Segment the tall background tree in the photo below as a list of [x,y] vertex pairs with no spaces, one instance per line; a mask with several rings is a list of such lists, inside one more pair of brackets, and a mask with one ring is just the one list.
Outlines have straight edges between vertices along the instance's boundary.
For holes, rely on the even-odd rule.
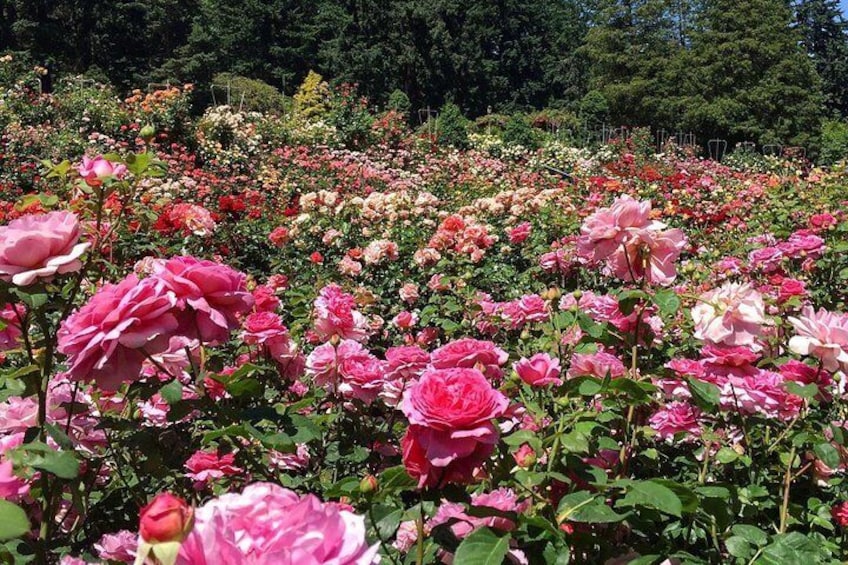
[[822,87],[827,107],[833,112],[843,115],[848,114],[848,23],[843,17],[838,0],[799,0],[795,5],[796,17],[803,45],[813,60],[817,71],[822,80]]

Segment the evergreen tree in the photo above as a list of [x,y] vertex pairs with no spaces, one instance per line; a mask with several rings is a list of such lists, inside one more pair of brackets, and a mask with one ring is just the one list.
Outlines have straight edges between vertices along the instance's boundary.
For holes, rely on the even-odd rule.
[[619,125],[665,125],[660,118],[660,106],[676,85],[669,77],[669,68],[681,49],[672,10],[675,4],[670,0],[603,0],[598,10],[595,26],[588,32],[584,49],[591,63],[591,88],[600,92],[609,105],[610,117]]
[[848,23],[843,17],[837,0],[800,0],[796,5],[796,17],[804,45],[808,53],[813,59],[816,69],[822,80],[822,86],[827,107],[844,115],[848,115]]
[[731,142],[748,140],[762,143],[807,144],[818,129],[822,105],[820,81],[810,60],[800,45],[800,35],[792,27],[792,13],[784,0],[712,0],[701,16],[700,29],[693,37],[693,46],[685,65],[693,72],[683,106],[685,127],[709,137],[726,137]]

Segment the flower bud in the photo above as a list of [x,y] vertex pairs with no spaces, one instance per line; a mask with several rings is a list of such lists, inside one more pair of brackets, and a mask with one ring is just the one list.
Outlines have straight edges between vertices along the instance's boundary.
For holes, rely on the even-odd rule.
[[373,492],[377,490],[378,486],[378,482],[377,478],[373,475],[369,474],[364,477],[361,481],[359,487],[360,491],[364,494],[368,494]]
[[182,542],[192,530],[194,519],[194,509],[183,499],[169,493],[160,493],[146,506],[141,510],[139,532],[142,539],[146,542],[152,543],[175,542]]
[[155,136],[156,130],[154,126],[150,124],[148,124],[141,128],[140,133],[140,137],[148,142]]

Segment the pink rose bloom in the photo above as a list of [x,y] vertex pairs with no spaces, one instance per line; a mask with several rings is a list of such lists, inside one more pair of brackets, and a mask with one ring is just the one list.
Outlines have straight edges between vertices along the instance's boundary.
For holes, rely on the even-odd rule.
[[493,380],[501,379],[503,372],[501,368],[508,360],[508,354],[490,341],[482,341],[471,338],[462,338],[448,343],[432,352],[431,357],[431,364],[436,369],[459,368],[473,368],[479,365],[486,376]]
[[134,563],[136,556],[136,550],[139,542],[137,533],[126,530],[122,530],[116,533],[103,535],[98,542],[94,544],[94,548],[101,559],[111,561],[119,561],[125,563]]
[[742,377],[730,376],[721,391],[721,405],[725,410],[738,411],[743,414],[760,414],[766,417],[787,420],[791,419],[798,415],[804,403],[802,398],[788,393],[785,388],[785,379],[781,374],[762,370],[755,374]]
[[0,499],[15,501],[20,500],[28,494],[30,489],[29,483],[24,479],[15,474],[12,461],[4,457],[0,457]]
[[122,383],[137,380],[147,355],[162,353],[168,349],[170,335],[177,329],[178,323],[174,313],[177,302],[175,295],[157,277],[140,280],[132,273],[120,283],[104,285],[87,303],[63,322],[58,332],[58,351],[67,356],[68,378],[78,381],[95,380],[101,389],[116,390]]
[[677,433],[682,433],[686,434],[684,441],[690,441],[700,436],[701,432],[699,420],[701,416],[701,412],[697,407],[685,402],[673,402],[658,410],[649,420],[651,428],[655,430],[661,440],[672,441]]
[[831,399],[830,389],[833,385],[832,375],[828,372],[806,364],[796,360],[789,360],[778,368],[779,372],[783,376],[785,380],[797,382],[803,385],[816,384],[819,389],[819,394],[817,398],[821,401],[829,402]]
[[623,363],[615,356],[603,351],[599,351],[592,354],[582,354],[576,353],[572,356],[571,363],[567,374],[568,378],[574,378],[582,376],[592,376],[597,378],[604,379],[609,374],[611,378],[619,378],[626,375],[627,370]]
[[529,294],[521,297],[516,303],[524,319],[529,322],[540,321],[544,321],[548,319],[548,312],[547,303],[539,295],[533,294]]
[[379,396],[387,406],[396,407],[399,403],[408,382],[419,377],[429,364],[430,354],[417,346],[402,346],[387,349],[385,356],[385,362],[383,367],[385,372],[383,386]]
[[393,318],[391,322],[393,325],[401,329],[408,329],[412,328],[416,324],[418,320],[418,316],[412,312],[406,311],[402,311]]
[[271,312],[256,312],[249,315],[242,323],[243,330],[240,338],[247,344],[252,345],[258,345],[263,344],[280,337],[288,337],[288,331],[284,325],[279,315]]
[[276,295],[275,289],[270,285],[257,285],[251,293],[254,299],[254,309],[258,312],[275,312],[281,304],[279,299]]
[[392,379],[397,379],[410,380],[419,376],[427,366],[430,360],[430,354],[419,347],[414,345],[410,346],[392,347],[387,350],[385,355],[386,363],[386,377]]
[[763,326],[766,322],[765,307],[761,294],[752,288],[750,284],[727,283],[721,287],[700,295],[698,302],[691,312],[695,325],[695,337],[712,343],[730,345],[745,345],[752,346],[763,331]]
[[531,232],[531,226],[530,222],[522,222],[522,223],[508,231],[508,237],[511,244],[519,244],[525,241],[529,236]]
[[9,398],[0,404],[0,432],[7,434],[20,432],[24,432],[29,428],[38,426],[38,402],[37,398],[33,396],[27,397],[19,397],[15,396]]
[[596,262],[606,259],[617,249],[628,235],[627,230],[631,228],[644,228],[650,224],[651,201],[640,202],[627,195],[623,195],[615,200],[609,208],[600,208],[586,219],[581,227],[581,235],[576,243],[581,254]]
[[794,328],[796,335],[789,340],[789,349],[793,352],[800,355],[808,355],[820,360],[824,369],[831,371],[848,371],[848,315],[828,312],[822,308],[817,312],[809,305],[803,308],[800,317],[787,318]]
[[419,298],[419,293],[417,285],[413,283],[406,283],[400,288],[399,293],[400,299],[409,304],[415,303]]
[[413,520],[408,520],[400,523],[396,536],[396,540],[393,542],[392,546],[402,553],[406,553],[414,546],[417,541],[418,535],[417,523]]
[[529,358],[522,358],[517,362],[513,366],[519,377],[524,382],[532,386],[562,385],[562,381],[559,377],[560,373],[560,359],[552,358],[547,353],[538,353]]
[[795,297],[803,298],[809,295],[804,282],[796,279],[786,278],[781,281],[778,291],[778,303],[783,304]]
[[332,284],[322,288],[314,303],[314,313],[315,319],[314,328],[320,339],[328,340],[335,335],[343,339],[352,339],[358,341],[364,341],[370,332],[367,321],[363,315],[356,310],[356,304],[353,296],[343,291],[338,285]]
[[297,444],[295,453],[284,453],[274,450],[269,450],[268,454],[269,462],[273,467],[283,471],[301,471],[307,467],[311,458],[307,444]]
[[238,327],[238,316],[250,310],[254,303],[253,297],[245,288],[246,276],[225,265],[210,261],[184,256],[171,258],[158,269],[155,276],[166,284],[167,288],[176,295],[179,307],[185,310],[180,317],[181,324],[180,333],[201,339],[205,344],[215,345],[228,341],[231,330]]
[[308,357],[306,363],[306,374],[312,377],[316,385],[332,393],[338,392],[346,398],[355,398],[367,403],[373,402],[383,387],[384,379],[384,365],[358,342],[351,340],[344,340],[335,347],[330,343],[319,346]]
[[786,255],[793,258],[803,258],[807,257],[816,258],[821,256],[825,249],[824,240],[820,237],[807,230],[800,230],[790,235],[787,241],[783,243],[779,246]]
[[226,493],[196,509],[194,528],[180,547],[177,565],[211,565],[222,563],[261,565],[377,565],[379,544],[368,546],[365,537],[365,519],[333,503],[323,503],[313,495],[300,496],[295,492],[270,483],[254,483],[246,487],[242,493]]
[[22,307],[8,304],[0,310],[0,323],[6,324],[0,331],[0,352],[18,347],[19,343],[18,341],[21,336],[20,321],[16,309],[22,312]]
[[615,277],[627,281],[637,281],[643,279],[652,284],[670,285],[676,277],[676,262],[688,241],[680,229],[661,230],[657,229],[633,229],[620,246],[613,250],[607,258],[608,269]]
[[[528,498],[520,502],[515,492],[509,488],[503,487],[487,493],[476,493],[471,495],[471,506],[481,508],[491,508],[502,512],[522,514],[529,509],[531,502]],[[503,531],[511,531],[515,529],[516,525],[514,521],[506,517],[500,516],[491,516],[479,518],[484,526]]]
[[38,215],[28,215],[14,220],[5,226],[0,226],[0,279],[18,286],[28,286],[40,279],[50,280],[57,275],[78,271],[83,266],[79,258],[89,248],[90,243],[78,243],[80,235],[80,226],[77,216],[73,213],[61,211]]
[[331,343],[325,343],[315,348],[308,356],[306,362],[306,375],[312,378],[317,386],[324,388],[330,391],[335,391],[337,386],[338,375],[336,363],[336,347]]
[[368,404],[372,403],[377,397],[383,387],[384,381],[384,367],[383,363],[355,341],[347,340],[339,345],[337,352],[337,359],[339,379],[338,391],[345,399],[356,399]]
[[89,180],[102,180],[110,177],[123,178],[127,171],[126,165],[120,164],[116,165],[99,155],[93,159],[83,156],[82,163],[77,166],[77,170],[82,178]]
[[471,481],[475,470],[489,458],[499,437],[498,429],[492,421],[504,414],[509,404],[508,399],[492,387],[486,377],[477,369],[454,368],[427,370],[421,378],[404,392],[402,410],[411,423],[402,442],[404,463],[410,475],[419,480],[419,487],[443,485],[449,483],[467,483]]
[[185,462],[184,466],[189,472],[185,475],[193,480],[195,490],[202,490],[208,483],[226,476],[236,476],[244,472],[241,468],[235,466],[235,453],[230,453],[219,456],[217,451],[210,451],[198,450]]
[[759,268],[764,272],[769,273],[774,271],[780,268],[780,263],[784,256],[783,252],[777,247],[767,247],[755,250],[749,253],[749,262],[752,267]]

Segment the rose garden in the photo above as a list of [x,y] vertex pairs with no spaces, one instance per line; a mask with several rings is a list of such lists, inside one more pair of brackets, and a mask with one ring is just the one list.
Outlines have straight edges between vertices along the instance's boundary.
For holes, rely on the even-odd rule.
[[767,158],[740,149],[717,163],[692,146],[659,145],[643,130],[585,149],[537,128],[535,148],[505,140],[485,125],[454,144],[428,124],[416,130],[398,110],[376,111],[349,89],[327,90],[324,101],[281,117],[216,105],[195,120],[186,112],[190,88],[166,88],[119,99],[102,86],[39,95],[21,78],[8,81],[0,111],[0,347],[0,561],[14,563],[338,564],[837,563],[848,557],[848,412],[845,401],[848,366],[848,194],[845,168],[819,169],[797,156]]

